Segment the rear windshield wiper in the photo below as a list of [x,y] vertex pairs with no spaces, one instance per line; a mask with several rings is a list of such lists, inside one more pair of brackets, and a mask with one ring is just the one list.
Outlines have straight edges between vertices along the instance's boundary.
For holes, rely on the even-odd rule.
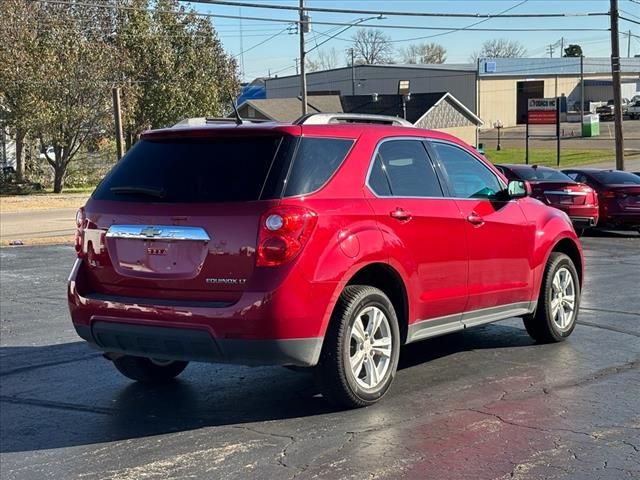
[[111,192],[117,195],[125,195],[129,194],[150,196],[157,198],[163,198],[167,195],[163,188],[158,188],[139,186],[116,186],[109,188]]

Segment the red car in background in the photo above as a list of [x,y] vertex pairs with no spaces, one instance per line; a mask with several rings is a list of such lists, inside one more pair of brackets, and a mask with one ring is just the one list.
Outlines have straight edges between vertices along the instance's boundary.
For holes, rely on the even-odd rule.
[[598,197],[594,189],[583,183],[579,183],[560,171],[547,167],[532,165],[523,165],[503,164],[495,166],[510,180],[527,180],[531,186],[532,190],[531,196],[550,206],[560,209],[569,215],[576,229],[580,231],[588,227],[597,226],[599,217]]
[[567,175],[578,182],[585,183],[597,191],[599,202],[599,219],[598,226],[640,230],[640,177],[632,173],[618,170],[607,170],[591,168],[575,168],[562,170]]

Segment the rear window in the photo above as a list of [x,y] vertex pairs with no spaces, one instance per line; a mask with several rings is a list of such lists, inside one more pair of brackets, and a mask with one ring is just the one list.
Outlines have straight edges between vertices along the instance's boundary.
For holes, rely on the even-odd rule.
[[285,139],[281,136],[262,136],[237,138],[175,139],[141,140],[129,151],[100,184],[92,196],[98,200],[148,201],[172,203],[247,201],[278,197],[277,182],[266,182],[270,170],[281,171],[280,163],[285,162],[286,151]]
[[565,174],[559,171],[553,169],[545,168],[521,167],[512,167],[513,172],[521,179],[539,181],[550,181],[573,182],[571,178]]
[[632,184],[630,185],[640,184],[640,177],[637,176],[631,173],[620,171],[600,171],[596,172],[590,172],[597,180],[606,185],[623,184]]
[[234,202],[281,198],[284,188],[286,196],[309,194],[322,187],[342,163],[354,141],[344,139],[277,136],[221,138],[145,139],[138,142],[104,179],[93,194],[93,199],[104,200],[179,203]]

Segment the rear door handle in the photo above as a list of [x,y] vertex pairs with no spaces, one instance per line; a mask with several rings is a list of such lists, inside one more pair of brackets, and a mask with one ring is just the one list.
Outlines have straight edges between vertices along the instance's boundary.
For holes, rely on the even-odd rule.
[[395,219],[399,220],[404,221],[410,220],[412,217],[411,213],[401,208],[396,208],[396,209],[390,212],[390,216]]
[[467,217],[467,221],[472,224],[478,226],[479,226],[485,223],[482,217],[475,212],[471,212],[471,214]]

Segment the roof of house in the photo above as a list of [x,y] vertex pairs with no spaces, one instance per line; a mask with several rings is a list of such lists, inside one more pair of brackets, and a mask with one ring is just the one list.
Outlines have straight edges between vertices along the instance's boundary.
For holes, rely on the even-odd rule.
[[[443,101],[449,101],[464,115],[475,124],[480,125],[483,123],[479,117],[472,112],[451,94],[447,92],[412,94],[409,100],[405,103],[406,107],[406,119],[410,122],[414,124],[427,115],[435,107]],[[342,96],[342,107],[344,112],[375,114],[396,116],[403,117],[403,112],[402,101],[400,95],[377,95],[376,99],[371,95],[360,95],[356,96]]]
[[[403,117],[402,99],[399,95],[386,95],[378,94],[375,100],[373,95],[363,95],[349,96],[327,95],[309,96],[307,103],[309,113],[319,113],[323,112],[338,113],[355,113],[385,115]],[[456,109],[473,123],[477,125],[482,125],[482,120],[448,92],[412,94],[410,100],[406,102],[406,119],[414,124],[427,115],[431,110],[444,101],[450,102]],[[249,99],[242,103],[238,108],[248,105],[254,108],[267,118],[282,122],[292,122],[301,116],[301,99],[297,96],[292,98]]]
[[[254,108],[265,116],[271,119],[283,122],[292,122],[301,116],[302,102],[301,97],[295,97],[291,98],[253,99],[248,99],[237,108],[249,105]],[[328,95],[326,96],[309,96],[307,99],[308,113],[332,112],[343,112],[339,96],[335,95]]]

